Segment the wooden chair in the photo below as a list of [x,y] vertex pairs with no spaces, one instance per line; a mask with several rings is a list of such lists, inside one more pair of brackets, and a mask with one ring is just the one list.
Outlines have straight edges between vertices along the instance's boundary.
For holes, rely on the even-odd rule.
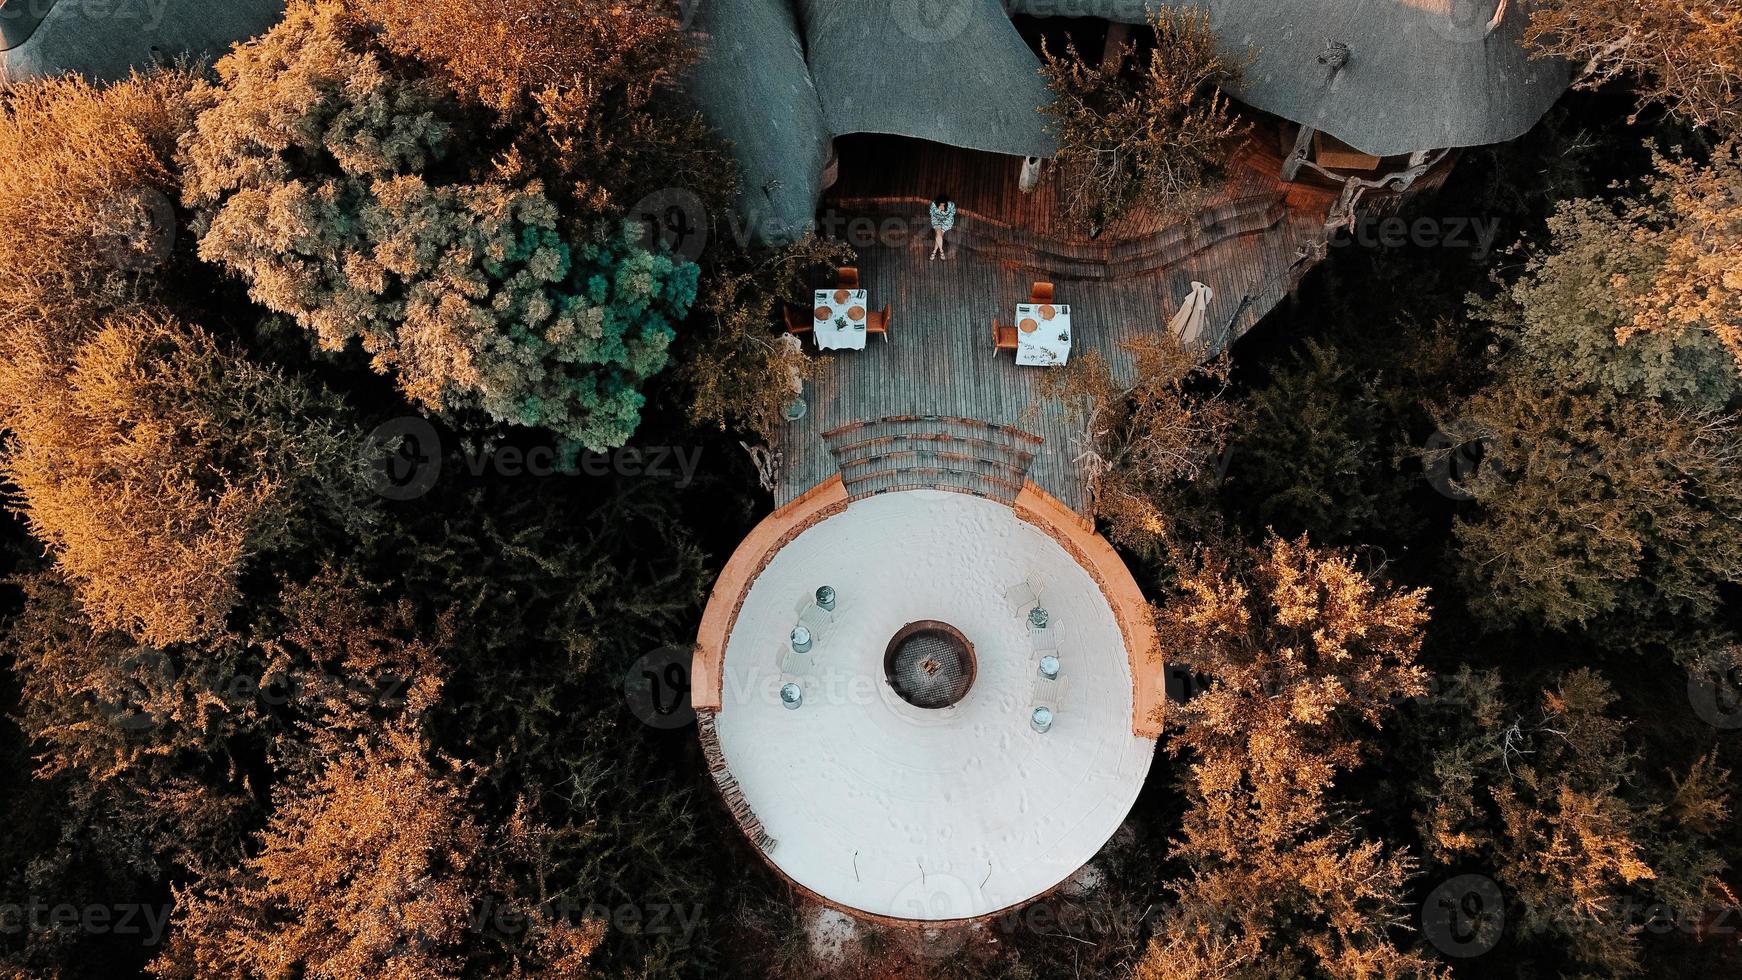
[[867,317],[867,334],[881,334],[886,343],[889,342],[889,329],[891,320],[890,307],[887,303],[882,311],[869,313]]
[[1014,325],[1006,326],[995,318],[993,322],[994,352],[994,358],[1000,350],[1006,350],[1016,351],[1018,346],[1018,331]]
[[1052,283],[1036,281],[1032,284],[1030,302],[1036,304],[1049,304],[1053,302],[1054,296],[1054,287]]
[[812,311],[790,303],[783,303],[782,307],[784,320],[787,332],[794,335],[804,335],[809,334],[813,331],[814,319]]
[[860,288],[859,272],[856,267],[839,267],[837,271],[837,286],[841,288],[856,289]]

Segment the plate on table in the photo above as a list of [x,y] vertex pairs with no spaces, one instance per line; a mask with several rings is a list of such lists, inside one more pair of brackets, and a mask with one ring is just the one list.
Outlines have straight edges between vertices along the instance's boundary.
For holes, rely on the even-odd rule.
[[1056,311],[1052,305],[1048,304],[1039,306],[1038,312],[1040,319],[1049,321],[1054,318]]
[[832,312],[828,306],[819,305],[813,310],[815,320],[825,322],[831,318]]
[[850,320],[857,321],[863,321],[866,317],[866,310],[861,306],[856,305],[848,309],[847,316]]
[[1037,330],[1038,326],[1037,321],[1031,317],[1024,317],[1019,324],[1019,329],[1024,333],[1032,333]]
[[845,304],[851,297],[851,292],[844,288],[837,289],[833,295],[834,301],[838,304]]

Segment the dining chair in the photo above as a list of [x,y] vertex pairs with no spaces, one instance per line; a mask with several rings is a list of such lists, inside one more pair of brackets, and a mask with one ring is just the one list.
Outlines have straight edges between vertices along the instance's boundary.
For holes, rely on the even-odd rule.
[[1014,352],[1018,346],[1018,333],[1015,325],[1007,326],[994,317],[993,323],[994,358],[1000,350],[1010,350]]
[[1054,285],[1049,282],[1035,281],[1031,287],[1031,303],[1038,304],[1048,304],[1053,302],[1054,296]]
[[855,289],[860,288],[859,271],[856,267],[839,267],[837,271],[837,285],[842,288]]
[[886,343],[889,342],[889,329],[891,320],[890,307],[887,303],[882,311],[870,313],[867,317],[867,334],[881,334]]
[[800,308],[795,304],[783,303],[783,315],[787,332],[796,335],[802,335],[812,333],[814,325],[814,318],[811,310]]

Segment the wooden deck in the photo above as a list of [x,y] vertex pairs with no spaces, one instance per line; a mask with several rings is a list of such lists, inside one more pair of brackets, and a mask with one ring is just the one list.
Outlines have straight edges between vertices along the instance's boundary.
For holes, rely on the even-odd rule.
[[[1042,438],[1027,478],[1080,513],[1088,502],[1068,423],[1058,406],[1040,403],[1037,388],[1043,367],[1017,367],[1009,350],[992,356],[991,319],[1010,320],[1035,278],[1051,278],[1057,285],[1057,302],[1072,306],[1073,358],[1096,349],[1120,372],[1130,369],[1119,344],[1163,329],[1196,279],[1216,291],[1205,322],[1213,340],[1240,335],[1289,293],[1325,238],[1323,218],[1335,194],[1320,188],[1282,184],[1260,152],[1247,151],[1219,201],[1256,201],[1267,193],[1268,210],[1243,209],[1257,230],[1209,220],[1185,242],[1162,222],[1140,218],[1111,229],[1093,243],[1055,226],[1049,187],[1027,196],[1018,191],[1016,159],[907,141],[916,155],[858,158],[857,173],[844,159],[842,181],[825,202],[864,213],[881,201],[887,214],[898,214],[948,183],[967,224],[982,218],[975,240],[943,261],[928,261],[929,235],[862,246],[858,264],[873,307],[892,306],[888,343],[873,336],[864,351],[808,352],[821,361],[818,377],[806,385],[807,415],[786,427],[776,448],[782,456],[775,501],[782,506],[838,473],[823,434],[850,423],[902,415],[951,416],[1016,426]],[[1175,256],[1153,268],[1107,278],[1120,254]],[[1024,258],[1024,248],[1057,256],[1053,275]]]

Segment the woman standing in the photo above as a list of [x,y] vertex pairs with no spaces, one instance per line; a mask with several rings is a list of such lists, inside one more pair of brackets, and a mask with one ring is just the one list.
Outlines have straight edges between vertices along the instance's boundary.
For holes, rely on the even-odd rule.
[[944,233],[953,229],[956,216],[956,205],[947,194],[939,194],[930,205],[929,213],[931,226],[934,232],[934,245],[929,259],[948,258],[945,246]]

